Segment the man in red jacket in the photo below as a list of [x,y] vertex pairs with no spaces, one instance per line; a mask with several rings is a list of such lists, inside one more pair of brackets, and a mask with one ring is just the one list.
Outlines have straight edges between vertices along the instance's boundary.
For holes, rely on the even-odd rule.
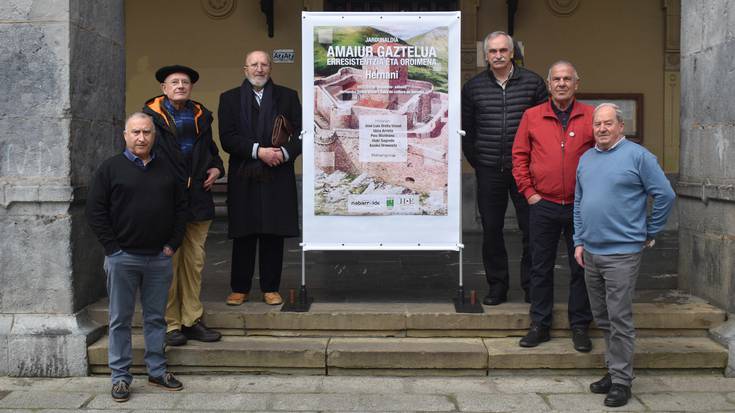
[[551,327],[553,303],[553,273],[558,243],[562,232],[565,240],[571,275],[568,305],[568,314],[575,351],[590,352],[591,344],[587,332],[592,317],[584,279],[584,271],[574,260],[573,227],[573,206],[577,165],[582,154],[594,145],[592,126],[593,108],[574,99],[579,79],[574,65],[566,61],[558,61],[550,67],[547,79],[547,84],[551,97],[548,101],[527,110],[524,114],[516,134],[512,152],[513,162],[513,174],[519,190],[525,197],[530,205],[529,218],[530,228],[531,262],[530,282],[531,302],[530,311],[531,325],[527,335],[520,340],[520,347],[533,347],[550,339],[549,331]]

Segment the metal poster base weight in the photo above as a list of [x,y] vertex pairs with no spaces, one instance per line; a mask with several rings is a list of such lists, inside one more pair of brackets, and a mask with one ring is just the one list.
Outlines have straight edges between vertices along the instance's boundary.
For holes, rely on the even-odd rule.
[[302,285],[299,292],[298,296],[295,296],[293,289],[289,296],[281,308],[281,312],[309,312],[313,299],[308,293],[306,287]]
[[476,296],[471,299],[465,296],[463,287],[459,287],[457,292],[457,296],[453,298],[456,313],[484,313],[484,309],[479,301],[477,301]]

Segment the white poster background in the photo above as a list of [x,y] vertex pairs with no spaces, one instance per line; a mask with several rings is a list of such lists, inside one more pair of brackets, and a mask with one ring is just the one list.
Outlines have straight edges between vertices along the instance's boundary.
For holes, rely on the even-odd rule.
[[[302,44],[303,142],[303,250],[369,250],[373,249],[394,250],[458,250],[461,243],[461,173],[460,100],[460,12],[405,13],[366,13],[302,12]],[[379,26],[383,25],[409,27],[424,26],[429,27],[446,26],[448,30],[448,84],[449,106],[447,130],[449,134],[448,161],[447,216],[401,215],[371,216],[316,216],[314,209],[314,100],[314,26]]]

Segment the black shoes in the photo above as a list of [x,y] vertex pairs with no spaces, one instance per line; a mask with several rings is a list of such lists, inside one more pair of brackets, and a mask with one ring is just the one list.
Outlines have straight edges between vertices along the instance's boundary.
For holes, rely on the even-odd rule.
[[195,340],[205,342],[214,342],[220,340],[221,336],[220,332],[207,328],[201,320],[190,327],[183,326],[181,331],[186,338],[191,340]]
[[166,333],[166,344],[170,346],[181,346],[187,344],[187,337],[183,334],[181,330],[174,330]]
[[592,344],[589,338],[587,329],[580,327],[572,327],[572,338],[574,349],[579,352],[590,352],[592,348]]
[[608,372],[603,378],[590,384],[590,392],[598,394],[607,394],[604,400],[604,405],[610,407],[618,407],[626,405],[631,396],[631,388],[622,384],[612,383],[611,375]]
[[201,320],[190,327],[182,326],[181,330],[174,330],[166,333],[166,344],[170,346],[181,346],[186,344],[188,340],[195,340],[205,342],[214,342],[220,340],[221,336],[220,332],[207,328]]
[[631,391],[630,387],[622,384],[614,383],[611,386],[610,390],[604,400],[604,405],[610,407],[618,407],[626,405],[631,396]]
[[124,402],[128,401],[130,397],[130,393],[129,384],[122,380],[120,380],[112,385],[111,393],[112,399],[116,402]]
[[483,298],[483,304],[491,306],[495,306],[503,303],[507,301],[507,297],[505,296],[492,296],[489,294]]
[[522,347],[534,347],[538,346],[541,342],[545,342],[550,340],[549,329],[540,326],[535,324],[532,324],[529,329],[528,333],[520,340],[519,345]]
[[612,382],[611,377],[608,372],[603,378],[595,382],[591,383],[589,387],[591,392],[597,394],[607,394],[610,390],[612,386]]
[[162,376],[158,377],[148,377],[148,383],[162,388],[169,391],[179,391],[183,389],[183,385],[180,381],[176,379],[172,373],[166,371]]

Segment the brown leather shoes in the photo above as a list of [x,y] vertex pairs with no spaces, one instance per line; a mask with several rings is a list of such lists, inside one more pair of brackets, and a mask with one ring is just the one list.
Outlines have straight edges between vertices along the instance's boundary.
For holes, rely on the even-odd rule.
[[267,292],[263,294],[263,300],[266,304],[271,305],[278,305],[283,303],[283,299],[282,298],[278,292]]
[[228,295],[228,296],[226,300],[226,305],[237,306],[243,304],[248,298],[248,293],[241,293],[233,292]]

